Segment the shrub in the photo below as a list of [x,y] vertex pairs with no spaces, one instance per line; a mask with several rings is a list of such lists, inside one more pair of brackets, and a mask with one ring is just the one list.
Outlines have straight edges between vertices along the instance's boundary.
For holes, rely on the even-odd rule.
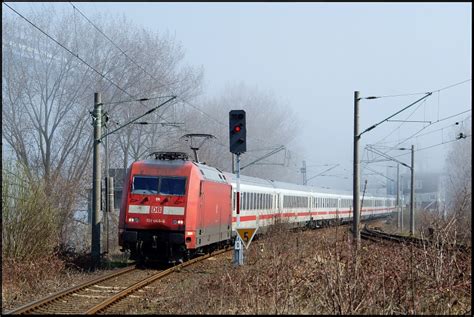
[[14,259],[18,261],[27,261],[54,254],[54,249],[58,244],[58,211],[50,202],[46,193],[44,182],[41,180],[33,180],[27,176],[24,170],[19,166],[15,166],[11,164],[4,164],[2,170],[2,253],[3,259]]

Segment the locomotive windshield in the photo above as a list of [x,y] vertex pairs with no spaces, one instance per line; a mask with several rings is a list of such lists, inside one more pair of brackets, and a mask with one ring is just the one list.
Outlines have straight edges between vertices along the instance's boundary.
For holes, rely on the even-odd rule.
[[185,191],[185,183],[186,179],[184,178],[168,178],[162,177],[160,183],[160,194],[167,195],[180,195],[178,196],[184,195]]
[[135,176],[133,180],[133,182],[132,193],[141,194],[157,194],[158,192],[159,178],[157,177],[141,176]]
[[185,194],[185,188],[186,178],[174,177],[164,177],[142,176],[134,176],[133,181],[132,189],[132,193],[139,194],[153,194],[172,195],[181,196]]

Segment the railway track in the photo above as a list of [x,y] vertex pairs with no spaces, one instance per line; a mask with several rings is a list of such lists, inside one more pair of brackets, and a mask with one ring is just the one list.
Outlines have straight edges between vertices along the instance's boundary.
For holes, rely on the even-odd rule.
[[[441,246],[440,244],[435,242],[431,240],[418,238],[410,236],[406,236],[391,234],[378,230],[370,229],[366,224],[363,230],[360,231],[361,238],[377,242],[384,240],[387,241],[391,241],[397,243],[402,243],[415,245],[419,247],[424,247],[432,245],[436,245]],[[443,246],[463,252],[468,252],[472,249],[464,245],[458,244],[449,244]]]
[[20,314],[91,314],[104,313],[108,308],[126,297],[152,283],[172,273],[185,267],[208,258],[232,250],[228,246],[227,248],[210,253],[164,270],[143,270],[133,266],[118,271],[65,290],[28,304],[6,313],[7,315]]

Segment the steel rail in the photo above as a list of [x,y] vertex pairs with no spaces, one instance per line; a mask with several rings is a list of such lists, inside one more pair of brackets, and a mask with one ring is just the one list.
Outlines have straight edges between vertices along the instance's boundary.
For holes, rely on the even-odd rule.
[[5,315],[16,314],[25,314],[38,308],[42,306],[52,302],[56,300],[92,285],[117,276],[127,273],[136,269],[136,266],[130,266],[116,272],[100,277],[94,279],[73,287],[56,293],[28,304],[26,304],[18,308],[11,311],[5,313]]
[[[418,238],[410,236],[405,236],[387,233],[382,231],[368,229],[367,224],[361,232],[364,236],[364,238],[369,239],[369,237],[376,238],[383,240],[387,240],[397,242],[399,243],[404,242],[420,246],[433,245],[440,247],[442,247],[443,245],[437,242],[427,239]],[[449,247],[453,248],[466,253],[470,251],[471,247],[459,244],[448,243],[443,246]]]
[[133,292],[138,290],[157,280],[162,278],[168,275],[173,272],[190,265],[203,260],[210,257],[232,250],[232,247],[228,247],[224,249],[212,252],[197,258],[193,259],[172,267],[166,270],[153,275],[141,281],[136,283],[116,294],[104,301],[89,309],[85,314],[95,314],[104,310],[109,306],[119,301]]

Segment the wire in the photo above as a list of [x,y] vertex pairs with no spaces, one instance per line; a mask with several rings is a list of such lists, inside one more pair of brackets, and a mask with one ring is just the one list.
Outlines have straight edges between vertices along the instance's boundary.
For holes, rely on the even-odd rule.
[[[376,99],[393,97],[408,96],[426,94],[430,92],[420,92],[418,93],[411,93],[394,95],[374,96],[373,96],[362,98],[359,99]],[[436,90],[431,91],[431,93],[435,92],[439,92],[464,83],[470,81],[471,81],[471,79],[467,79],[467,80],[462,81]]]
[[[415,152],[421,151],[427,149],[431,148],[445,144],[454,142],[459,140],[463,138],[456,138],[456,139],[444,142],[430,146],[422,148],[415,150]],[[465,135],[465,138],[471,137],[471,135]]]
[[415,133],[409,137],[401,141],[392,147],[394,147],[394,148],[406,141],[410,139],[425,129],[431,126],[432,125],[440,122],[451,118],[462,114],[473,110],[469,109],[467,110],[462,112],[448,117],[446,117],[430,124],[422,128]]
[[[437,144],[422,148],[417,149],[416,148],[414,152],[416,152],[427,149],[442,145],[449,143],[450,143],[463,139],[463,138],[456,138],[456,139],[444,142]],[[410,154],[409,152],[393,156],[394,158]],[[464,138],[472,137],[471,136],[471,135],[464,135]]]
[[[396,131],[401,128],[402,125],[406,123],[407,122],[402,122],[401,124],[384,137],[375,143],[376,144],[380,143],[395,132]],[[405,121],[409,119],[421,106],[421,105],[425,104],[425,103],[427,99],[424,99],[423,102],[418,105],[412,113],[408,115],[409,116],[405,118]]]
[[448,89],[455,86],[462,84],[466,82],[471,81],[471,79],[466,79],[468,80],[465,80],[461,82],[447,86],[443,88],[436,90],[433,92],[437,92]]
[[[128,55],[109,37],[93,23],[78,9],[70,2],[70,3],[73,7],[73,8],[77,9],[80,14],[101,34],[108,40],[123,54],[130,60],[146,74],[158,82],[161,82],[142,67],[133,59]],[[193,106],[188,102],[185,100],[181,98],[176,98],[187,104],[200,111],[199,109]],[[222,123],[213,118],[209,115],[205,113],[207,115],[211,118],[213,119],[220,124],[222,124]],[[126,102],[128,101],[124,101],[122,102]],[[203,111],[200,112],[204,113]],[[147,98],[150,99],[152,98]],[[121,102],[116,102],[119,103]]]
[[411,93],[395,95],[390,95],[378,96],[375,98],[370,98],[373,99],[386,98],[395,97],[406,96],[410,96],[417,95],[426,94],[426,92],[420,92],[418,93]]
[[165,98],[170,98],[174,96],[158,96],[158,97],[140,98],[141,99],[126,100],[114,102],[100,103],[103,105],[119,104],[124,103],[139,101],[139,102],[143,101],[147,101],[156,99]]
[[[93,27],[107,39],[123,54],[128,58],[145,73],[153,79],[157,81],[158,81],[155,77],[148,72],[129,56],[111,39],[101,30],[93,23],[80,10],[70,2],[69,2],[73,8],[79,12]],[[227,127],[227,125],[223,123],[199,108],[188,101],[182,98],[178,97],[177,100],[179,100],[198,111],[205,115],[209,118],[221,125],[225,127]],[[266,141],[256,138],[249,138],[264,143],[266,143]],[[125,102],[127,101],[122,101]],[[121,102],[116,102],[119,103]]]
[[81,58],[80,59],[79,55],[73,52],[55,39],[44,31],[29,20],[21,14],[4,2],[3,4],[5,5],[30,24],[57,44],[67,51],[72,55],[78,59],[87,66],[103,78],[105,79],[117,88],[128,95],[132,97],[131,95],[122,88],[115,83],[97,70]]
[[426,95],[414,102],[400,110],[395,113],[391,115],[385,119],[377,123],[366,129],[357,136],[359,137],[363,134],[370,131],[379,125],[393,117],[407,109],[417,103],[423,100],[432,95],[432,92],[428,92],[430,93],[426,93]]
[[454,126],[452,125],[456,125],[457,121],[456,123],[452,124],[449,125],[439,129],[428,132],[417,136],[415,137],[417,138],[427,135],[431,134],[435,132],[441,131],[448,128]]
[[[146,74],[158,82],[161,82],[142,67],[133,59],[129,56],[109,37],[93,23],[78,9],[70,2],[70,3],[90,24],[94,26],[95,29],[107,39],[123,54],[129,59],[137,66]],[[179,100],[204,114],[215,121],[216,122],[224,126],[227,126],[215,118],[214,118],[189,102],[182,98],[178,97],[175,99]],[[123,102],[127,102],[125,101],[121,101]],[[190,131],[186,131],[184,132],[188,132]],[[122,103],[118,102],[116,103]]]
[[149,73],[142,67],[133,59],[128,55],[111,39],[101,30],[93,23],[78,9],[70,2],[69,2],[73,8],[79,12],[92,26],[108,40],[124,55],[130,60],[146,74],[156,81],[161,83],[161,82]]

